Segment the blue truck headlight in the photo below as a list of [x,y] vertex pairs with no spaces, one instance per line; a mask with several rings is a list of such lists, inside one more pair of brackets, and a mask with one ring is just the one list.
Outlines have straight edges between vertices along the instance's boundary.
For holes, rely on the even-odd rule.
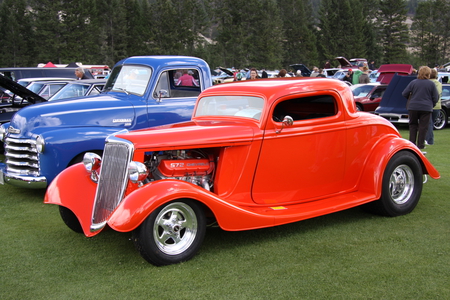
[[43,153],[45,149],[45,142],[44,138],[40,135],[36,137],[36,148],[38,152],[39,153]]
[[133,183],[137,183],[142,181],[146,179],[148,175],[148,170],[146,166],[142,163],[134,161],[133,161],[129,163],[128,172],[129,178]]

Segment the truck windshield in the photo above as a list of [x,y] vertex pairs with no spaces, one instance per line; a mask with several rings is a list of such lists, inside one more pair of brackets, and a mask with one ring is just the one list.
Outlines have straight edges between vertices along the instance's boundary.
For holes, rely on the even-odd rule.
[[209,97],[204,97],[199,100],[195,114],[195,116],[235,116],[248,118],[252,118],[258,120],[260,119],[262,110],[264,105],[264,99],[258,97],[242,96],[211,96]]
[[106,82],[105,91],[109,91],[124,92],[128,94],[135,94],[141,96],[145,93],[147,87],[151,76],[151,69],[147,67],[142,66],[128,65],[123,66],[114,68],[107,83]]

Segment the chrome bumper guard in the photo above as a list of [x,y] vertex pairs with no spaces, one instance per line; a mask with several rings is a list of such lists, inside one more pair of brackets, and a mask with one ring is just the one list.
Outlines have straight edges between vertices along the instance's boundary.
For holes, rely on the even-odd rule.
[[44,176],[34,177],[25,175],[6,173],[6,166],[4,163],[0,163],[0,184],[8,184],[19,187],[24,188],[41,189],[45,189],[47,186],[47,181]]

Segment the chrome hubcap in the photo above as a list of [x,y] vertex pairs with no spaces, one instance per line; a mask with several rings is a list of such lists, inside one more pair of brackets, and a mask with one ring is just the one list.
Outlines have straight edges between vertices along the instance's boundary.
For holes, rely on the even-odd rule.
[[392,173],[390,177],[389,185],[389,189],[390,195],[393,201],[397,204],[403,204],[407,202],[410,198],[413,192],[414,182],[414,178],[413,173],[410,167],[406,165],[399,165]]
[[190,206],[180,202],[172,203],[162,209],[156,218],[153,229],[153,234],[156,245],[162,252],[168,255],[177,255],[187,250],[192,244],[196,236],[198,227],[196,214]]

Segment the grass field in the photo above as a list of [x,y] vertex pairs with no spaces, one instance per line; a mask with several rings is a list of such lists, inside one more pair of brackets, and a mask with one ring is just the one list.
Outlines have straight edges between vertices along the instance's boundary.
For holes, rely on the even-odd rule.
[[[208,229],[204,243],[198,255],[188,262],[159,268],[145,262],[134,248],[129,234],[106,231],[93,238],[86,238],[69,230],[61,220],[56,206],[43,204],[44,191],[25,190],[8,186],[0,186],[0,299],[220,299],[450,299],[450,179],[450,128],[435,132],[436,145],[427,147],[427,156],[441,174],[441,179],[427,181],[421,199],[415,210],[409,215],[393,218],[382,217],[366,213],[357,208],[293,224],[266,229],[242,232],[226,232],[216,228]],[[407,131],[402,127],[401,134],[406,137]]]

